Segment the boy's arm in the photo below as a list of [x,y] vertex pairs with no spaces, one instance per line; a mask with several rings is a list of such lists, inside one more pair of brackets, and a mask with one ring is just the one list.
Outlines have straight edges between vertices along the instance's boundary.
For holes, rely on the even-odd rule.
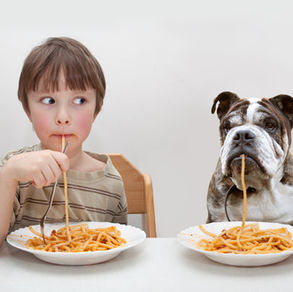
[[0,191],[1,189],[0,196],[0,212],[1,216],[0,221],[0,246],[1,246],[8,232],[13,205],[13,203],[16,191],[17,185],[17,181],[14,180],[10,178],[7,172],[5,167],[1,167],[0,170]]
[[64,153],[47,150],[40,150],[42,151],[29,152],[16,155],[11,157],[0,169],[0,247],[8,232],[11,214],[12,214],[13,204],[14,199],[18,182],[24,182],[31,181],[34,186],[38,188],[48,185],[57,180],[60,175],[69,168],[69,159]]

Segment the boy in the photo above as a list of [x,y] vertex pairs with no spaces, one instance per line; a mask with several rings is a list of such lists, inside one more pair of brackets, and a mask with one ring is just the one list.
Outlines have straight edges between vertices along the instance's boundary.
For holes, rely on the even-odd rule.
[[[91,127],[102,106],[105,92],[105,79],[100,65],[87,48],[74,39],[64,38],[50,38],[43,44],[33,49],[24,62],[19,82],[18,96],[29,119],[40,141],[39,145],[28,147],[9,153],[0,160],[0,246],[8,232],[26,226],[39,223],[47,208],[53,183],[58,179],[58,185],[55,195],[52,208],[48,214],[46,222],[64,222],[64,198],[62,172],[67,171],[69,203],[69,220],[74,222],[83,221],[103,221],[123,223],[127,224],[127,205],[122,180],[119,174],[112,164],[108,156],[90,153],[82,151],[82,144],[90,133]],[[61,147],[62,136],[70,143],[65,154],[61,153]]]

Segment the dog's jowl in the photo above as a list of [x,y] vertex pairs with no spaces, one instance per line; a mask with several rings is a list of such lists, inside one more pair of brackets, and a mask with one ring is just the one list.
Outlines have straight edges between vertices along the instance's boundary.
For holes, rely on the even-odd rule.
[[293,158],[290,153],[291,131],[293,124],[293,97],[286,95],[280,95],[270,98],[253,98],[241,99],[236,94],[229,92],[223,92],[216,97],[212,109],[213,114],[216,110],[220,123],[220,132],[221,150],[216,169],[210,182],[207,199],[208,217],[207,222],[234,220],[242,220],[242,197],[241,174],[241,154],[245,154],[245,181],[247,188],[247,221],[261,221],[293,224]]

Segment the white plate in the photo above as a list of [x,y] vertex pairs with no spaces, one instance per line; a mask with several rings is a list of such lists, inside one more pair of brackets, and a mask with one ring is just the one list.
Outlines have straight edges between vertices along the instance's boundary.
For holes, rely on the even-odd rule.
[[[210,237],[201,231],[198,226],[193,226],[195,227],[190,227],[180,232],[177,236],[178,241],[184,246],[202,254],[214,261],[224,264],[230,265],[241,266],[259,266],[271,264],[279,262],[287,258],[293,254],[293,251],[284,251],[279,253],[261,254],[225,254],[214,252],[207,251],[197,248],[197,243],[200,239],[205,238],[210,239]],[[206,224],[201,225],[208,231],[215,234],[219,234],[223,229],[228,229],[235,226],[240,226],[242,222],[235,221],[233,222],[217,222]],[[286,227],[293,235],[293,226],[275,223],[258,222],[261,229],[275,228]],[[247,224],[256,222],[246,222]]]
[[[38,258],[44,261],[56,264],[65,265],[84,265],[100,263],[112,259],[125,250],[135,246],[144,241],[146,235],[144,231],[132,226],[105,222],[79,222],[69,224],[72,225],[83,223],[88,223],[89,228],[104,228],[110,226],[116,226],[121,232],[121,237],[125,239],[127,243],[120,247],[105,251],[81,252],[70,253],[64,252],[48,252],[30,249],[25,246],[25,242],[29,239],[35,237],[28,228],[29,227],[19,229],[11,233],[7,237],[7,242],[14,247],[33,254]],[[51,230],[61,228],[65,223],[59,223],[57,224],[45,224],[45,234],[50,234]],[[32,226],[35,230],[40,232],[40,226],[38,225]]]

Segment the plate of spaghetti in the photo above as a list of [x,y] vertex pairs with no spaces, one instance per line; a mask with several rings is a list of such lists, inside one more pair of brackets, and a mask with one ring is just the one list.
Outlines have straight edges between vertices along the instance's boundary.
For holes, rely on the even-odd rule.
[[[117,256],[123,251],[139,244],[146,238],[145,232],[133,226],[104,222],[83,222],[81,223],[69,223],[69,228],[62,223],[50,224],[46,224],[45,229],[45,244],[41,234],[39,225],[31,226],[19,229],[11,233],[7,237],[7,242],[12,246],[32,254],[38,258],[44,261],[56,264],[65,265],[84,265],[100,263],[107,261]],[[68,229],[70,233],[70,239],[68,235]]]
[[177,237],[180,243],[187,247],[203,254],[214,261],[229,265],[246,266],[256,266],[272,264],[279,262],[289,257],[293,252],[292,226],[277,223],[255,222],[246,222],[247,204],[247,194],[245,180],[245,156],[243,153],[241,156],[242,163],[241,168],[241,182],[243,193],[243,209],[242,222],[216,222],[208,224],[191,227],[179,233]]
[[202,254],[216,262],[229,265],[242,266],[258,266],[271,264],[279,262],[287,258],[293,254],[293,241],[292,239],[293,227],[289,225],[285,225],[277,223],[259,222],[246,222],[245,226],[240,235],[241,226],[242,222],[238,221],[232,222],[217,222],[190,227],[180,232],[177,237],[178,241],[184,246]]

